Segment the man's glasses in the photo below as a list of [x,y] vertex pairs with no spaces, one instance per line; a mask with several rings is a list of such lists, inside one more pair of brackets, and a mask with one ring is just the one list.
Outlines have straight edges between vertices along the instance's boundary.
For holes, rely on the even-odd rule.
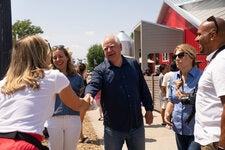
[[172,57],[174,59],[176,59],[178,57],[180,59],[181,59],[185,56],[185,52],[181,52],[177,54],[173,54]]
[[211,21],[213,21],[216,27],[216,32],[217,34],[219,29],[218,24],[215,17],[213,16],[210,17],[206,20],[210,22]]
[[52,50],[61,49],[65,49],[65,46],[63,45],[55,45],[57,46],[53,46],[52,49]]

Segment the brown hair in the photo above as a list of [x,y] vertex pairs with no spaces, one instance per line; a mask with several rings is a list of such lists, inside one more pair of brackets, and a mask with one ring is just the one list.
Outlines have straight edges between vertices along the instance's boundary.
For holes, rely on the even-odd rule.
[[53,62],[53,52],[57,50],[63,51],[63,52],[68,59],[67,64],[67,69],[66,67],[67,75],[69,76],[73,76],[77,74],[77,72],[75,68],[75,65],[73,64],[72,57],[72,53],[71,53],[62,45],[58,45],[60,46],[53,46],[52,49],[51,62],[51,66],[53,69],[57,69]]
[[84,80],[85,80],[86,77],[85,77],[84,73],[86,69],[86,65],[83,63],[79,63],[81,64],[78,64],[77,68],[77,72],[81,75]]

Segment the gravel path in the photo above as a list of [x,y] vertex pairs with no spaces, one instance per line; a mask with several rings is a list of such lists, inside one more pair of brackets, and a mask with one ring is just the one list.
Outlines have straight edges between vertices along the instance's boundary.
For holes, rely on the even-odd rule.
[[85,134],[88,138],[89,139],[88,143],[79,143],[78,145],[77,150],[103,150],[102,145],[101,146],[102,141],[98,139],[94,129],[92,126],[92,125],[88,116],[86,115],[84,119],[83,126],[83,130],[84,136]]

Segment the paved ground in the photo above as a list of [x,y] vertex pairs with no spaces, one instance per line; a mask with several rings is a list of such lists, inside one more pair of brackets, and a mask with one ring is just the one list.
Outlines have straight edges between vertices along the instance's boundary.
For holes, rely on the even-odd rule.
[[[146,150],[161,150],[159,149],[168,150],[177,150],[174,136],[174,132],[170,129],[161,126],[161,117],[159,112],[154,111],[153,113],[154,117],[154,120],[152,125],[145,125],[145,129],[146,139],[145,137],[146,145]],[[99,115],[98,110],[91,110],[93,111],[88,111],[87,114],[89,117],[94,129],[95,129],[96,132],[98,137],[101,141],[102,147],[104,147],[103,142],[102,144],[103,138],[103,122],[98,120]],[[124,144],[123,150],[127,150],[126,146]]]

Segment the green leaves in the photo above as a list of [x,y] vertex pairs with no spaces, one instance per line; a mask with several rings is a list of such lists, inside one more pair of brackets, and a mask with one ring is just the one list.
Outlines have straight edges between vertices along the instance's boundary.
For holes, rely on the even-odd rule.
[[43,33],[43,29],[42,31],[41,27],[32,25],[32,23],[29,19],[27,20],[22,20],[24,21],[17,20],[12,26],[12,31],[13,41],[17,40],[17,39],[27,35],[34,35],[38,34]]
[[87,68],[90,72],[91,71],[104,60],[104,54],[101,44],[95,44],[89,48],[87,56],[88,65]]

